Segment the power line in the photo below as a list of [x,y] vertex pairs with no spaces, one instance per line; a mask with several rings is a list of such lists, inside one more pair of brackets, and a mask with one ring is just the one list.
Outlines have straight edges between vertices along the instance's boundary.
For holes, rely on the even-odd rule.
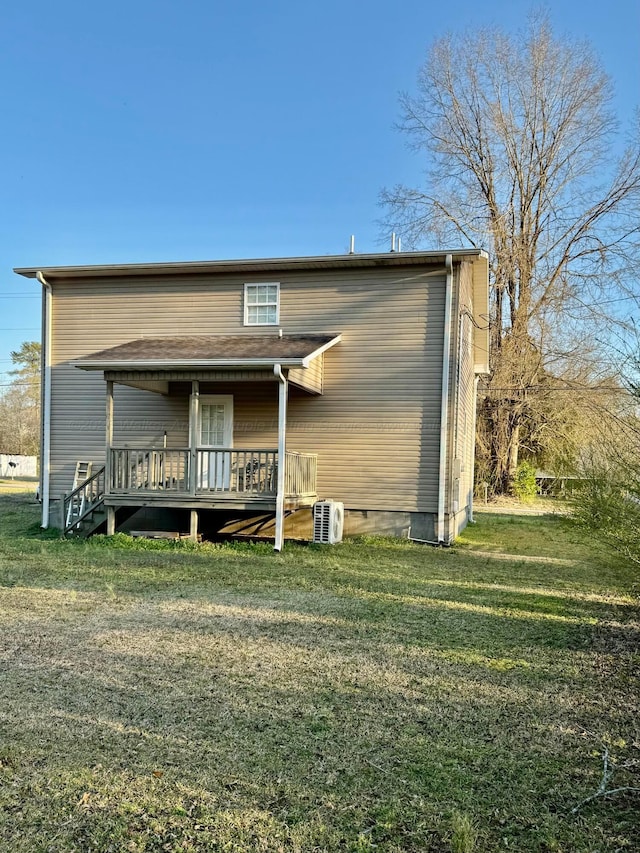
[[626,295],[628,296],[623,296],[606,300],[600,300],[594,301],[593,305],[586,303],[581,300],[578,300],[577,297],[572,297],[578,301],[585,307],[589,308],[593,307],[596,308],[600,305],[612,304],[620,302],[632,300],[637,302],[640,298],[640,295]]
[[592,393],[595,394],[606,391],[628,393],[625,388],[617,386],[599,386],[594,388],[576,387],[558,387],[536,386],[530,386],[523,388],[514,387],[510,388],[483,388],[483,392],[497,392],[522,393],[535,391],[548,392],[552,391],[555,392],[559,391],[566,392]]

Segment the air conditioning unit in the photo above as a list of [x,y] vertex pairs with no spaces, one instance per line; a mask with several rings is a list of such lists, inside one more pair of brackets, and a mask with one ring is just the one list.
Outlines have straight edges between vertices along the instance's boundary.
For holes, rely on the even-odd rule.
[[344,504],[333,500],[315,502],[313,509],[313,523],[314,531],[313,542],[319,544],[334,544],[342,541],[344,517]]

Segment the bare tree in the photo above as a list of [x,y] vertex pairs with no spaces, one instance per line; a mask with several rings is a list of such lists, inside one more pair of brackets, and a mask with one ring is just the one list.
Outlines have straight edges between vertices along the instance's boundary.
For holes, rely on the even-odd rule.
[[611,109],[612,85],[587,45],[555,38],[546,19],[536,17],[525,31],[512,37],[496,29],[444,37],[433,44],[419,75],[417,96],[403,96],[403,127],[413,148],[426,156],[425,187],[418,189],[398,186],[381,194],[391,222],[411,245],[434,240],[440,245],[465,243],[489,249],[492,291],[490,323],[492,373],[479,406],[495,490],[509,490],[516,471],[523,429],[543,417],[539,391],[545,389],[547,406],[554,379],[571,384],[581,341],[593,342],[594,328],[585,338],[585,324],[607,299],[633,296],[605,293],[622,286],[639,246],[640,150],[637,138],[613,161],[618,126]]

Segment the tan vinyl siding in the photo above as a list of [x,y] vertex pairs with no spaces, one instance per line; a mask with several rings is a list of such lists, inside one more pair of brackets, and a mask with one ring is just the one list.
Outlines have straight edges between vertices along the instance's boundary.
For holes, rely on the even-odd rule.
[[[51,489],[52,497],[71,490],[76,460],[91,460],[96,464],[105,464],[105,384],[101,373],[89,374],[79,370],[68,364],[55,364],[52,370],[52,408]],[[114,446],[162,446],[165,429],[168,446],[188,446],[188,417],[180,399],[118,385],[114,385]]]
[[[323,396],[313,396],[292,387],[289,400],[288,447],[318,454],[318,494],[342,500],[350,508],[433,512],[437,508],[440,397],[445,279],[428,266],[377,269],[300,271],[280,273],[280,327],[287,333],[320,332],[342,333],[342,342],[324,354]],[[140,337],[179,334],[239,334],[255,331],[243,326],[243,297],[246,275],[206,275],[61,281],[53,284],[52,497],[68,489],[77,458],[103,462],[105,390],[102,374],[82,371],[72,365],[78,357]],[[168,396],[116,385],[114,443],[162,443],[165,428],[168,446],[187,446],[187,387],[171,388]],[[251,381],[211,384],[210,389],[234,395],[235,445],[274,446],[277,438],[277,383]]]
[[474,264],[462,262],[466,269],[465,275],[469,277],[471,281],[470,285],[473,302],[473,315],[475,320],[473,353],[474,361],[474,370],[475,374],[489,373],[490,367],[490,334],[489,329],[490,311],[489,300],[488,263]]
[[289,370],[288,377],[291,382],[307,390],[311,393],[322,394],[323,388],[323,374],[324,354],[321,354],[311,361],[308,368],[297,368]]

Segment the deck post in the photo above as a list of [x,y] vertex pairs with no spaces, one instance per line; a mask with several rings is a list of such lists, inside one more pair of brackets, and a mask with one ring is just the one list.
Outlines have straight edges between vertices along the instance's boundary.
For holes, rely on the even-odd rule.
[[196,496],[197,475],[198,416],[199,408],[199,380],[193,380],[190,399],[189,440],[189,492],[191,496]]
[[190,539],[193,541],[197,541],[198,537],[198,529],[199,515],[198,510],[192,509],[190,512]]
[[111,536],[115,534],[115,506],[106,506],[107,518],[107,535]]
[[113,441],[113,424],[114,402],[114,384],[112,380],[106,380],[106,400],[105,423],[105,493],[109,495],[112,483],[111,466],[111,452]]
[[282,372],[280,364],[275,364],[274,373],[279,381],[278,435],[277,482],[276,509],[276,524],[274,550],[277,552],[281,551],[284,543],[284,501],[285,479],[286,439],[286,424],[288,389],[288,382]]

